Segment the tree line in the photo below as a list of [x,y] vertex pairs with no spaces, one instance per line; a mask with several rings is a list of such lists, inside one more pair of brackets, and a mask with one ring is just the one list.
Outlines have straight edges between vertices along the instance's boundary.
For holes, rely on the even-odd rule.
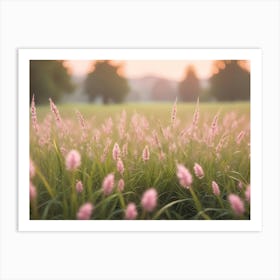
[[[195,71],[195,67],[191,65],[186,68],[184,79],[178,85],[179,100],[183,102],[194,102],[199,97],[207,95],[209,99],[220,101],[250,100],[250,72],[244,65],[244,61],[234,60],[220,60],[213,62],[213,75],[208,79],[209,87],[206,91],[202,89],[200,81]],[[34,93],[36,98],[36,103],[41,104],[47,103],[49,98],[52,98],[55,102],[59,102],[64,94],[68,94],[74,91],[75,87],[68,69],[64,64],[64,61],[52,60],[32,60],[30,63],[30,99]],[[93,70],[89,72],[84,82],[84,90],[88,97],[90,102],[94,102],[99,97],[104,104],[111,103],[120,103],[124,101],[130,90],[128,81],[122,73],[122,66],[114,64],[107,60],[94,61]]]

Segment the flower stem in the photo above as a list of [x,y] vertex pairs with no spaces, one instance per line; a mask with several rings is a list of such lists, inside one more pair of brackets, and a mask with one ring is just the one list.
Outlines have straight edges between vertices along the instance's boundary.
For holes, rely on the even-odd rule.
[[201,213],[201,215],[204,219],[209,220],[210,220],[210,217],[202,211],[202,207],[200,202],[196,194],[195,195],[195,191],[190,187],[189,189],[193,199],[198,213],[202,212]]

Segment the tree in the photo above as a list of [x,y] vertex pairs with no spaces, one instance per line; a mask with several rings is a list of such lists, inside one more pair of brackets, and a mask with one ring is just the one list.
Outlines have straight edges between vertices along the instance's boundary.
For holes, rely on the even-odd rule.
[[93,66],[93,70],[88,75],[85,81],[85,90],[89,97],[90,101],[96,100],[94,98],[101,97],[104,104],[111,102],[119,103],[124,101],[125,98],[129,91],[129,86],[127,81],[125,77],[121,76],[119,73],[121,69],[121,65],[114,65],[108,60],[103,60],[99,61],[96,61]]
[[50,97],[54,102],[58,102],[60,100],[64,93],[71,93],[75,87],[68,72],[68,70],[63,64],[64,61],[54,60],[30,60],[30,103],[34,93],[35,99],[37,104],[41,104],[48,103]]
[[213,66],[216,73],[210,78],[210,91],[211,95],[215,97],[217,100],[222,101],[248,100],[250,99],[250,72],[242,65],[242,61],[234,60],[224,60],[220,61],[215,61]]
[[200,82],[196,74],[195,69],[191,64],[186,70],[186,74],[184,79],[180,82],[179,87],[179,94],[181,101],[188,102],[192,102],[196,101],[199,96],[200,90]]

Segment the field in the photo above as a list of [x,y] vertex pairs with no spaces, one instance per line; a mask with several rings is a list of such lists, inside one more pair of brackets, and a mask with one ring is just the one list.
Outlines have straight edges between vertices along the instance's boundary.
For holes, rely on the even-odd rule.
[[179,220],[213,219],[217,220],[240,219],[250,219],[250,103],[194,103],[190,104],[174,103],[100,105],[89,105],[73,104],[57,106],[50,100],[50,106],[36,106],[32,101],[31,108],[30,143],[30,219],[62,220],[83,219],[156,219]]

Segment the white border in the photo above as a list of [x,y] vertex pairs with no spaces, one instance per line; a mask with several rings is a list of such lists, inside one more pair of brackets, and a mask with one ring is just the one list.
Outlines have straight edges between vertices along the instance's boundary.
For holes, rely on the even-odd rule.
[[[20,186],[18,186],[19,199],[18,216],[18,230],[21,231],[262,231],[262,201],[261,197],[262,179],[262,93],[261,49],[18,49],[18,102],[19,106],[18,123],[19,136],[18,143],[18,165]],[[124,60],[210,60],[232,59],[250,60],[251,64],[251,182],[251,220],[209,221],[124,221],[71,221],[67,220],[59,221],[45,221],[29,220],[29,101],[29,60],[41,59],[78,60],[94,60],[101,59]]]

